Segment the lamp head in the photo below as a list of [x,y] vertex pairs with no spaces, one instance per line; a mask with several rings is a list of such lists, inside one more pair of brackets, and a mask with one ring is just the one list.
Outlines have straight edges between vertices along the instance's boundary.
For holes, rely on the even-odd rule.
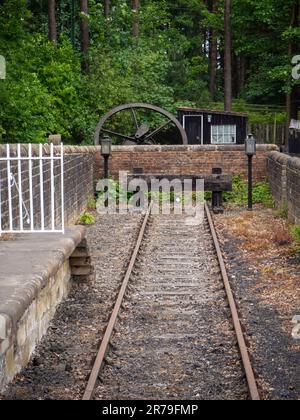
[[252,134],[249,134],[245,142],[245,151],[246,155],[251,157],[252,156],[256,155],[256,140]]
[[112,141],[110,137],[106,135],[101,138],[101,155],[105,157],[110,156],[112,151],[111,152],[112,146]]

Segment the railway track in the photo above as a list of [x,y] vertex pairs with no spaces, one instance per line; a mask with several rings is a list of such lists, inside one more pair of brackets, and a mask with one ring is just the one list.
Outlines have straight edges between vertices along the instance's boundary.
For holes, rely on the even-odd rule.
[[217,236],[209,210],[206,205],[204,223],[195,226],[190,224],[190,218],[184,215],[152,216],[150,207],[144,218],[132,256],[109,321],[82,400],[101,399],[187,399],[246,399],[259,400],[259,394],[232,291],[230,285]]

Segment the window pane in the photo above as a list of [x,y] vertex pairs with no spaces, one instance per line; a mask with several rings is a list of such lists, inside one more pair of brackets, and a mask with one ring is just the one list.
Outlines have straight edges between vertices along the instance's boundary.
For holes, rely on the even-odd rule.
[[212,137],[211,139],[212,143],[225,144],[232,144],[236,143],[236,126],[234,125],[215,125],[211,127],[211,133]]

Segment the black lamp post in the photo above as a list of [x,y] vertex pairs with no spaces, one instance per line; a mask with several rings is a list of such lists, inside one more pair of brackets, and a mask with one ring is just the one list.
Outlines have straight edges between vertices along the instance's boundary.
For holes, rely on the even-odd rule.
[[253,158],[256,154],[256,140],[252,134],[249,134],[245,142],[245,152],[248,157],[248,209],[250,212],[253,208],[253,167],[252,162]]
[[106,197],[105,202],[105,206],[107,209],[108,205],[108,198],[107,194],[109,189],[109,185],[108,181],[109,175],[109,159],[111,154],[112,142],[111,138],[109,136],[105,135],[101,140],[101,155],[103,156],[104,160],[104,173],[105,185],[104,192]]
[[101,140],[101,155],[103,156],[104,160],[104,178],[107,179],[109,178],[109,159],[111,155],[112,141],[108,136],[104,136]]

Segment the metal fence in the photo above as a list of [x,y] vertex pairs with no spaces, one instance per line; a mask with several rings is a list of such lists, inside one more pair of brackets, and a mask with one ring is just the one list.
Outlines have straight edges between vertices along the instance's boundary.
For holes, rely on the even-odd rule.
[[[53,144],[50,145],[50,154],[43,155],[44,148],[42,144],[39,145],[38,153],[33,154],[31,143],[24,150],[19,143],[17,147],[10,145],[6,145],[5,156],[0,156],[0,234],[7,233],[43,233],[47,232],[64,233],[64,154],[63,145],[54,152]],[[26,155],[23,154],[26,149]]]

